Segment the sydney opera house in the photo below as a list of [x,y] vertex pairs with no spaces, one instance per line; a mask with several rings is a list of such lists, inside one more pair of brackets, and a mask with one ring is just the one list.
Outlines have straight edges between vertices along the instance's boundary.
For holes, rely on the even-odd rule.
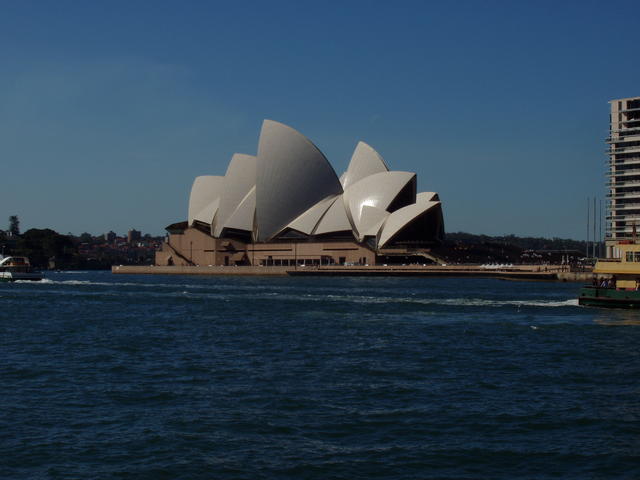
[[405,261],[410,258],[421,262],[430,257],[429,250],[443,239],[444,231],[441,203],[435,192],[417,192],[416,174],[402,171],[390,171],[382,157],[371,147],[363,142],[358,143],[346,172],[339,177],[321,151],[301,133],[281,123],[265,119],[260,133],[257,155],[234,154],[224,176],[199,176],[194,181],[189,199],[188,220],[167,226],[168,239],[156,256],[156,265],[290,265],[377,264]]

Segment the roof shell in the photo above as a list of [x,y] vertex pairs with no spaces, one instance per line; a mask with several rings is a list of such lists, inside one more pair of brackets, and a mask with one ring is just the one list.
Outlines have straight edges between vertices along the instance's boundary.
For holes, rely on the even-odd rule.
[[220,236],[224,227],[229,227],[226,223],[239,207],[239,205],[250,191],[255,187],[256,179],[256,164],[257,160],[255,156],[236,153],[232,158],[227,169],[221,191],[220,199],[220,203],[213,231],[215,237]]
[[195,178],[192,187],[190,195],[188,214],[188,224],[192,225],[195,220],[211,224],[218,208],[220,193],[222,188],[224,177],[220,176],[200,176]]
[[319,222],[313,233],[315,235],[320,235],[335,232],[339,232],[349,230],[353,231],[353,227],[347,215],[344,202],[342,195],[337,197]]
[[386,210],[375,207],[368,206],[364,206],[362,210],[361,225],[361,230],[358,237],[359,241],[363,240],[365,236],[377,236],[381,227],[389,215],[389,214]]
[[390,214],[383,226],[377,243],[379,248],[384,247],[389,240],[414,220],[435,208],[441,209],[441,202],[429,200],[432,196],[432,192],[419,193],[415,203],[401,208]]
[[363,222],[362,213],[365,206],[386,210],[393,201],[405,186],[415,178],[415,174],[408,172],[390,171],[392,172],[383,172],[367,176],[354,184],[345,191],[344,200],[347,212],[357,232],[358,237],[362,237],[362,232],[370,226]]
[[271,239],[296,218],[322,200],[332,195],[342,194],[342,188],[335,172],[325,157],[313,143],[297,131],[281,123],[270,120],[264,120],[259,140],[256,182],[256,220],[258,241],[267,241]]
[[228,228],[238,230],[242,230],[252,232],[253,230],[254,217],[256,204],[255,185],[246,195],[232,214],[225,223],[224,228]]
[[368,176],[375,174],[390,171],[384,160],[378,153],[378,152],[369,145],[364,142],[360,141],[357,145],[352,156],[347,170],[340,179],[343,187],[345,189]]
[[322,200],[305,212],[303,213],[288,225],[288,228],[296,230],[305,234],[310,235],[318,224],[322,217],[336,200],[337,196],[333,195]]

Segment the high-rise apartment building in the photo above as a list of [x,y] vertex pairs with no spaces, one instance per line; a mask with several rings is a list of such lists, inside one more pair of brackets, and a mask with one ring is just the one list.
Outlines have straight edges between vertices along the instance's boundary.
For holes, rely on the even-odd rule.
[[613,257],[618,256],[614,244],[620,240],[631,239],[635,230],[640,235],[640,97],[619,99],[611,100],[610,127],[610,133],[607,142],[610,146],[608,151],[609,157],[606,234],[607,257]]

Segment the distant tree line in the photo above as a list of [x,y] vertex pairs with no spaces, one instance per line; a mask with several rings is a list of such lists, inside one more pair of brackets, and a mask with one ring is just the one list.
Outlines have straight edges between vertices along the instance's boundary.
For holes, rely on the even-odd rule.
[[[112,265],[119,264],[152,263],[153,251],[138,251],[134,248],[122,250],[108,247],[107,242],[103,235],[93,236],[88,233],[84,233],[79,236],[60,234],[50,229],[30,229],[20,235],[19,218],[14,215],[9,218],[9,227],[7,231],[0,230],[0,252],[4,255],[27,256],[31,264],[42,269],[81,270],[87,270],[110,269]],[[90,255],[81,253],[81,246],[87,247],[98,246],[104,247],[92,250]],[[145,235],[145,240],[151,240],[151,236]]]
[[508,235],[498,236],[477,235],[463,232],[457,232],[453,233],[447,233],[445,243],[452,245],[457,243],[468,244],[482,244],[486,243],[507,245],[511,245],[519,248],[523,250],[561,250],[585,252],[587,244],[585,241],[581,241],[569,239],[563,239],[555,237],[550,239],[541,237],[520,237],[512,234]]
[[455,263],[521,263],[534,264],[567,262],[574,263],[580,262],[586,251],[586,242],[569,239],[534,237],[519,237],[515,235],[492,236],[484,235],[477,235],[464,232],[446,233],[446,238],[442,245],[433,250],[436,255],[448,262]]

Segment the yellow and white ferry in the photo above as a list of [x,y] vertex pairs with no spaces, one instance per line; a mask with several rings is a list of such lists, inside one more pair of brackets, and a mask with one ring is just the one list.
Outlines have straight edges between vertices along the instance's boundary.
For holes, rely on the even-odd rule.
[[583,287],[580,292],[579,305],[608,307],[631,308],[640,308],[640,244],[633,240],[619,241],[616,246],[621,253],[620,258],[606,259],[598,259],[593,271],[594,275],[593,285]]

